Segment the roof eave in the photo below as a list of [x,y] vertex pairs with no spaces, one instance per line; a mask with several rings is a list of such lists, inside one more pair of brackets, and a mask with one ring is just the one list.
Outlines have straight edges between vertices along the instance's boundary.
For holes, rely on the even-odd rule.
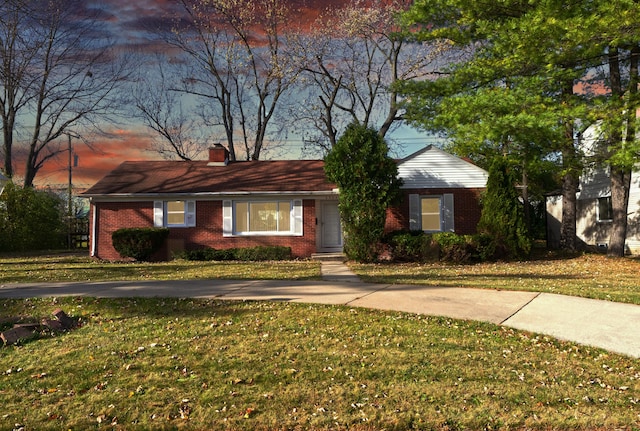
[[167,192],[153,193],[109,193],[105,194],[93,193],[85,193],[81,195],[93,199],[97,198],[114,199],[145,199],[171,197],[176,198],[230,198],[234,197],[267,196],[333,196],[339,194],[335,188],[331,190],[309,191],[246,191],[224,192],[210,192],[190,193],[186,192],[176,193]]

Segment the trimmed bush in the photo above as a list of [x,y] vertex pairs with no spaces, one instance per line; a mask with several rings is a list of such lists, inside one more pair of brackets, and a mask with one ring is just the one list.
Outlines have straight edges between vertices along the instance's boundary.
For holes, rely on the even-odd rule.
[[258,261],[281,260],[290,260],[292,257],[291,248],[282,246],[257,246],[259,247],[237,248],[223,249],[217,250],[213,248],[205,248],[194,250],[188,250],[178,253],[175,257],[187,260],[198,261],[230,261],[234,260],[241,261]]
[[386,235],[383,241],[386,246],[392,260],[402,262],[431,262],[439,260],[439,245],[433,240],[432,236],[421,231],[403,231],[392,232]]
[[389,253],[391,260],[398,262],[418,262],[422,263],[439,261],[462,264],[495,259],[494,241],[491,236],[481,234],[473,235],[460,235],[449,232],[443,232],[428,234],[421,231],[395,231],[386,235],[383,241]]
[[237,249],[236,254],[236,259],[243,261],[257,261],[280,260],[287,260],[291,259],[291,248],[282,246],[257,246],[259,247],[243,248]]
[[112,243],[116,251],[123,257],[129,257],[139,261],[148,261],[163,245],[169,234],[169,228],[123,228],[112,233]]
[[440,260],[447,262],[458,263],[468,263],[472,261],[475,255],[477,257],[477,248],[472,236],[466,235],[459,235],[449,232],[440,232],[433,235],[435,242],[439,245],[440,253]]

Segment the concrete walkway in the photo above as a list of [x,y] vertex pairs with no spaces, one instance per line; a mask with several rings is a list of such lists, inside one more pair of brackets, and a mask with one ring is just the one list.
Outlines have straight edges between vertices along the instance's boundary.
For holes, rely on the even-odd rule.
[[408,285],[396,285],[364,283],[341,262],[322,262],[322,281],[278,281],[226,280],[150,281],[47,283],[15,284],[0,285],[0,298],[15,298],[65,296],[122,297],[188,297],[239,300],[285,301],[330,304],[398,311],[482,321],[548,335],[561,339],[597,347],[640,359],[640,306],[543,293],[455,288],[443,288]]

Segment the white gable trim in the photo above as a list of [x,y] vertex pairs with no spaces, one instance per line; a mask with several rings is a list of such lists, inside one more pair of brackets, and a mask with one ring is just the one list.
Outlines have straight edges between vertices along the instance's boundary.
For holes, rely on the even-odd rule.
[[400,161],[398,165],[399,176],[403,181],[402,189],[449,188],[485,188],[489,172],[456,156],[450,154],[433,146],[429,146],[417,152]]

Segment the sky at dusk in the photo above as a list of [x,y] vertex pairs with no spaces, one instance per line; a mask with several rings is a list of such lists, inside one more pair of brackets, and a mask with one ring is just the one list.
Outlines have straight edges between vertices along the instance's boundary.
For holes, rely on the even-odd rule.
[[[118,124],[103,124],[105,135],[88,137],[91,147],[76,139],[72,139],[73,151],[77,156],[78,164],[72,168],[74,189],[79,192],[91,186],[104,175],[124,161],[161,158],[158,153],[151,151],[151,141],[154,136],[143,124],[132,121],[123,121]],[[124,49],[146,52],[157,51],[158,45],[150,40],[144,30],[150,26],[164,25],[169,26],[180,10],[175,0],[102,0],[97,3],[89,2],[85,3],[87,8],[98,7],[101,11],[100,15],[111,35]],[[59,157],[50,161],[39,171],[35,181],[38,186],[66,187],[68,179],[68,153],[64,153]],[[395,156],[400,157],[411,153],[430,143],[427,136],[404,126],[389,138],[403,143]],[[300,23],[310,22],[317,17],[319,11],[343,4],[341,0],[307,0],[296,18]],[[277,158],[300,158],[298,147],[286,145]],[[290,0],[300,7],[300,0]],[[23,170],[23,166],[16,166],[18,173]],[[67,145],[65,136],[63,145]]]

